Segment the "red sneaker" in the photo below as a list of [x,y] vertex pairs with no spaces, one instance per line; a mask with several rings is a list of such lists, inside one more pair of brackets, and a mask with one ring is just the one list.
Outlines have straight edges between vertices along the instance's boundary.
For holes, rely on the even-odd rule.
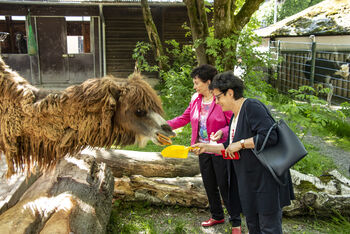
[[224,223],[225,221],[225,219],[217,220],[216,220],[212,218],[210,218],[210,219],[201,223],[202,226],[204,227],[208,227],[218,224]]
[[235,227],[233,228],[232,229],[232,234],[241,234],[241,227]]

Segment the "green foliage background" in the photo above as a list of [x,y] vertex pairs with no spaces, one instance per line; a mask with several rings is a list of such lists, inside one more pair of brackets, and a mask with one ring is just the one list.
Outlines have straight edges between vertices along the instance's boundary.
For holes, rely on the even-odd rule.
[[[253,31],[259,27],[258,17],[253,17],[242,31],[238,39],[239,44],[236,51],[237,59],[230,62],[242,71],[241,77],[246,85],[245,96],[259,99],[266,104],[275,109],[276,118],[283,117],[301,139],[308,134],[313,134],[324,137],[346,150],[350,150],[350,103],[344,102],[339,110],[332,110],[319,95],[330,91],[326,89],[320,89],[316,90],[308,86],[302,86],[297,90],[290,89],[289,95],[279,94],[266,80],[276,78],[274,74],[268,74],[268,69],[277,65],[281,61],[276,61],[271,55],[269,51],[258,50],[261,40]],[[144,57],[150,48],[149,44],[142,42],[137,45],[133,53],[142,71],[158,71],[161,80],[160,84],[156,87],[160,94],[166,114],[166,119],[171,119],[182,114],[188,105],[194,92],[192,79],[189,74],[196,65],[194,49],[197,43],[185,45],[181,45],[174,40],[166,41],[167,58],[160,58],[167,62],[170,68],[166,71],[159,71],[158,66],[150,66]],[[293,167],[304,173],[310,173],[318,176],[337,167],[314,146],[306,144],[309,155]],[[226,48],[231,48],[237,39],[231,37],[219,39],[214,37],[214,30],[210,27],[210,34],[206,41],[208,54],[212,55],[215,59],[214,64],[221,73],[226,62],[220,55],[219,51],[222,45]],[[312,4],[316,4],[319,0],[306,1],[286,0],[282,6],[287,7],[290,11],[282,10],[284,16]],[[191,127],[188,125],[175,131],[178,135],[173,144],[190,145]],[[125,148],[148,151],[161,151],[163,147],[150,144],[144,149],[131,146]],[[291,4],[300,4],[291,8],[287,6]],[[184,28],[189,29],[185,24]],[[188,30],[188,35],[192,34]]]
[[[239,45],[235,54],[243,61],[234,60],[230,62],[243,69],[242,78],[245,82],[246,89],[245,96],[259,99],[273,109],[273,115],[277,118],[284,118],[302,141],[307,134],[317,135],[350,152],[350,104],[346,102],[341,104],[341,108],[337,110],[330,109],[324,100],[319,97],[320,92],[308,86],[303,86],[296,90],[290,90],[288,95],[280,94],[266,82],[267,78],[274,79],[274,75],[267,74],[267,69],[281,62],[273,59],[268,51],[261,51],[257,50],[260,40],[252,31],[259,26],[258,18],[253,18],[243,30],[239,38]],[[158,67],[149,65],[145,57],[150,47],[147,43],[141,42],[135,47],[134,56],[142,71],[158,71],[161,82],[156,88],[161,96],[166,114],[165,118],[170,119],[182,114],[189,103],[194,92],[192,79],[189,74],[196,65],[194,50],[196,44],[182,45],[172,40],[167,42],[167,58],[161,58],[169,63],[170,70],[164,71],[159,71]],[[180,215],[186,219],[168,218],[160,223],[155,223],[152,213],[157,213],[154,208],[145,203],[137,204],[133,203],[125,205],[115,201],[115,203],[107,233],[133,233],[146,230],[147,233],[160,233],[159,227],[166,227],[161,233],[201,233],[194,225],[187,225],[190,216]],[[333,161],[315,146],[303,142],[309,154],[292,168],[306,174],[312,174],[321,178],[327,178],[327,172],[337,168]],[[350,228],[350,221],[340,215],[334,215],[333,219],[321,220],[317,219],[313,225],[315,230],[319,230],[323,233],[347,233]],[[220,40],[215,39],[211,34],[206,41],[208,48],[207,53],[215,56],[215,65],[219,71],[223,71],[222,63],[226,60],[218,55],[219,44],[230,48],[235,38],[224,38]],[[315,4],[321,0],[285,0],[285,7],[292,4],[288,11],[280,8],[280,16],[285,17],[299,11],[308,4]],[[190,145],[191,127],[189,125],[176,130],[177,136],[172,143],[180,145]],[[128,150],[149,151],[161,151],[164,147],[150,143],[144,148],[130,146],[123,148]],[[296,224],[296,233],[301,233]],[[322,90],[321,92],[328,92],[328,90]],[[159,210],[165,210],[162,206]]]

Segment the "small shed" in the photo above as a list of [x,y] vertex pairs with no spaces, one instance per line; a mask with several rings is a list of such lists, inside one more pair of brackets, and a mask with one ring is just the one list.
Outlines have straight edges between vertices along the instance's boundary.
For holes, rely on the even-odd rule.
[[283,59],[277,70],[278,76],[277,81],[272,81],[273,84],[277,86],[283,91],[287,92],[291,88],[297,88],[301,85],[310,85],[311,59],[315,57],[314,76],[316,82],[327,83],[328,77],[334,89],[334,96],[344,101],[350,101],[349,61],[350,63],[350,0],[325,0],[292,16],[267,27],[256,31],[257,35],[262,38],[262,47],[268,48],[278,56]]
[[[8,32],[9,35],[4,42],[0,42],[1,50],[1,55],[7,64],[19,73],[34,85],[45,87],[65,87],[72,84],[78,84],[89,78],[100,77],[109,74],[124,78],[133,72],[135,62],[132,58],[133,49],[138,41],[148,41],[147,32],[143,20],[140,0],[10,0],[0,0],[0,32]],[[173,0],[168,1],[154,0],[149,2],[154,21],[162,41],[174,39],[181,43],[188,43],[191,39],[185,36],[186,32],[182,25],[188,20],[186,7],[181,1]],[[29,52],[30,42],[34,38],[37,48],[34,54]]]

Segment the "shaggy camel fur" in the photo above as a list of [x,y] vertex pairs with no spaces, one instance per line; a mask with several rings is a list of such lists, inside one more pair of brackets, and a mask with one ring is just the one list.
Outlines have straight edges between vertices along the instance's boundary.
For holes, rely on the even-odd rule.
[[170,137],[175,135],[171,128],[161,116],[162,112],[161,102],[155,91],[143,80],[140,74],[134,74],[128,79],[119,79],[109,76],[102,78],[90,79],[79,85],[71,86],[62,91],[52,92],[41,90],[31,85],[17,73],[11,70],[0,57],[0,154],[4,152],[8,167],[7,176],[20,172],[30,173],[38,169],[42,171],[53,168],[57,160],[68,154],[74,154],[88,146],[95,147],[110,147],[114,144],[119,145],[126,145],[136,143],[143,146],[150,140],[158,144],[171,144]]

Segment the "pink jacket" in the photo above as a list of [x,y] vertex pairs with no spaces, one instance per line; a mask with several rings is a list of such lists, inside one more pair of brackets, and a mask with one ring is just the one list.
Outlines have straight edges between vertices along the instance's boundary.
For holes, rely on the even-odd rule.
[[[184,126],[190,122],[191,122],[192,132],[191,145],[195,144],[198,137],[199,123],[199,117],[203,95],[196,93],[192,97],[192,99],[189,105],[182,115],[175,118],[167,121],[170,126],[174,129]],[[221,106],[215,103],[215,96],[214,100],[211,105],[210,108],[207,120],[207,126],[208,137],[212,132],[216,133],[218,130],[222,130],[224,136],[217,142],[220,143],[225,142],[228,136],[229,125],[232,115],[232,111],[227,111],[223,112]]]

